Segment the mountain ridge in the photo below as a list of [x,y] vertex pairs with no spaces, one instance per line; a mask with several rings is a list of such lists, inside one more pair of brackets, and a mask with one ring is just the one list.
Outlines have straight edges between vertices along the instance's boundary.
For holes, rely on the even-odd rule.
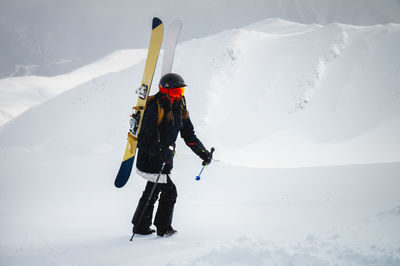
[[[389,74],[400,69],[397,59],[395,40],[400,40],[400,25],[374,26],[361,28],[339,24],[332,24],[320,27],[313,25],[301,25],[277,19],[264,21],[263,31],[257,31],[258,24],[241,29],[228,30],[206,38],[184,42],[178,45],[174,70],[184,76],[189,86],[186,92],[192,119],[197,126],[199,135],[207,142],[219,147],[221,159],[238,162],[242,165],[255,165],[249,158],[263,150],[270,154],[279,153],[279,146],[263,140],[280,132],[291,132],[292,137],[299,140],[302,147],[308,143],[307,138],[299,139],[295,136],[310,136],[315,150],[309,152],[315,154],[300,165],[291,163],[293,156],[282,156],[277,165],[292,167],[314,165],[322,151],[335,150],[335,146],[357,138],[377,127],[390,117],[400,113],[397,84],[399,76]],[[74,138],[65,142],[66,148],[95,146],[104,143],[116,152],[123,142],[129,109],[136,99],[132,89],[140,78],[144,61],[132,67],[94,79],[56,98],[55,111],[46,105],[39,106],[29,113],[29,122],[23,116],[2,128],[0,144],[3,148],[18,145],[31,149],[35,146],[45,148],[44,139],[55,137],[47,136],[46,132],[52,132],[46,122],[52,114],[58,113],[65,124],[53,117],[53,126],[71,133]],[[358,152],[351,150],[355,155],[349,155],[347,160],[340,160],[341,152],[336,152],[331,164],[348,164],[364,162],[357,159]],[[364,161],[369,162],[385,153],[377,145],[375,150],[365,148]],[[390,129],[384,129],[374,142],[381,142],[383,147],[390,147],[386,141],[392,140]],[[31,136],[16,140],[14,131],[21,131],[25,124],[32,124]],[[307,150],[294,147],[290,150],[281,138],[280,145],[284,145],[288,155],[292,152],[303,158]],[[391,150],[392,158],[382,157],[391,162],[400,160],[395,144]],[[258,143],[270,143],[255,150],[242,149],[239,155],[234,151],[246,147],[256,147]],[[93,138],[90,128],[102,129]],[[56,139],[66,139],[62,131],[58,131]],[[74,116],[74,128],[68,123],[69,116]],[[37,127],[30,122],[44,119]],[[33,112],[40,112],[43,118],[35,118]],[[394,135],[400,130],[391,123]],[[160,78],[157,70],[154,83]],[[270,167],[274,167],[274,163],[264,162]],[[331,160],[326,160],[322,165],[329,165]],[[77,131],[85,136],[82,141]],[[248,93],[242,88],[252,88]],[[46,145],[51,149],[55,143]],[[318,149],[319,145],[325,145],[323,149]],[[243,101],[243,97],[247,98],[252,101]],[[221,44],[215,48],[214,43]],[[63,110],[69,114],[62,115]]]

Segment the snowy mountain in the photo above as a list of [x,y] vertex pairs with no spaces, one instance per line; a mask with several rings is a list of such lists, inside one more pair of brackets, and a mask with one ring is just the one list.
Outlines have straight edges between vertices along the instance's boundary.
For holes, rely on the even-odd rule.
[[147,50],[142,49],[124,50],[115,52],[101,59],[96,62],[66,74],[52,77],[32,76],[0,79],[0,126],[13,118],[19,115],[28,109],[78,85],[86,82],[96,77],[113,72],[119,71],[143,60],[146,56]]
[[142,48],[147,45],[146,30],[154,15],[160,16],[168,23],[177,18],[182,20],[187,30],[182,33],[181,40],[205,37],[234,27],[239,28],[266,18],[280,18],[305,24],[314,23],[325,25],[335,22],[356,25],[369,25],[393,23],[400,23],[400,5],[398,0],[351,0],[261,0],[221,0],[217,1],[209,0],[198,1],[176,0],[172,3],[164,1],[115,0],[111,1],[66,1],[34,0],[24,1],[2,0],[0,4],[0,50],[3,51],[0,66],[0,78],[12,76],[33,75],[53,76],[66,73],[80,66],[84,66],[113,51],[123,49]]
[[[185,42],[178,46],[174,68],[188,80],[187,96],[193,120],[197,122],[198,132],[219,148],[220,159],[239,165],[265,167],[288,167],[395,162],[400,160],[399,124],[400,100],[399,82],[400,56],[396,51],[400,38],[398,25],[360,27],[337,24],[331,24],[327,26],[298,24],[281,20],[268,20],[237,30],[229,30],[207,38]],[[0,143],[3,147],[19,146],[31,150],[38,146],[45,150],[56,147],[55,143],[43,141],[48,138],[64,140],[64,147],[68,149],[76,146],[91,149],[96,146],[106,144],[118,149],[126,129],[126,121],[121,117],[128,117],[130,108],[136,97],[133,91],[140,77],[144,61],[128,69],[95,78],[25,114],[3,128]],[[20,104],[15,99],[37,87],[39,97],[33,97],[29,94],[23,102],[38,102],[56,90],[39,80],[24,87],[6,91],[3,113],[10,113],[7,109],[16,110]],[[81,70],[64,77],[46,79],[65,86],[62,90],[85,81],[75,77],[80,73],[87,74],[88,70]],[[17,130],[29,126],[30,135],[20,139],[14,137]],[[77,134],[69,143],[64,137],[65,132],[73,132]],[[50,135],[48,125],[59,130],[59,136]],[[2,86],[4,91],[14,79],[5,79]],[[102,133],[93,138],[90,128],[94,128]],[[18,78],[14,84],[23,84],[27,78]],[[105,72],[90,71],[89,78]],[[142,58],[143,52],[137,57],[136,52],[132,51],[132,57]],[[68,128],[64,123],[71,120],[75,122]],[[129,61],[123,60],[121,64],[126,67]],[[82,138],[81,133],[87,134],[88,139]],[[110,69],[98,65],[97,69]],[[104,59],[101,64],[108,65]]]
[[[193,181],[201,167],[199,159],[179,140],[173,179],[178,188],[178,200],[173,224],[179,232],[175,238],[139,237],[129,243],[130,219],[145,182],[133,173],[126,187],[118,190],[112,186],[123,154],[130,110],[136,99],[134,88],[139,85],[144,65],[143,61],[126,68],[85,81],[80,78],[77,86],[28,110],[0,127],[0,234],[0,261],[7,265],[33,265],[54,264],[79,265],[294,265],[396,265],[400,263],[399,216],[400,128],[400,56],[397,51],[400,40],[400,24],[368,26],[301,24],[280,19],[268,19],[246,27],[180,43],[176,52],[174,71],[180,73],[189,85],[186,94],[191,118],[195,125],[197,134],[207,147],[216,146],[216,160],[204,172],[200,182]],[[160,78],[158,69],[154,84]],[[79,80],[71,75],[71,83]]]

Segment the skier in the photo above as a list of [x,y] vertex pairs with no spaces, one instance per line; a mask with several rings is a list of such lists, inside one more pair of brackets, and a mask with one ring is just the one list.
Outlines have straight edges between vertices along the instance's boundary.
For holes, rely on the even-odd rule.
[[[157,235],[163,237],[172,235],[176,233],[171,224],[173,216],[174,206],[177,196],[177,192],[175,184],[171,181],[171,171],[173,167],[173,159],[176,140],[179,132],[187,145],[203,160],[203,165],[209,164],[212,159],[212,155],[195,135],[186,105],[184,94],[186,84],[180,75],[173,73],[168,73],[161,78],[159,84],[159,92],[153,96],[149,97],[143,119],[139,135],[137,160],[136,167],[136,172],[148,181],[144,190],[132,219],[133,229],[133,233],[144,235],[152,234],[156,231],[151,228],[154,205],[160,195],[158,207],[155,218],[154,223],[157,229]],[[156,185],[155,183],[164,162],[166,163],[162,172]],[[153,195],[150,194],[155,184],[155,189]],[[145,207],[149,199],[149,205]],[[142,214],[142,220],[138,220]]]

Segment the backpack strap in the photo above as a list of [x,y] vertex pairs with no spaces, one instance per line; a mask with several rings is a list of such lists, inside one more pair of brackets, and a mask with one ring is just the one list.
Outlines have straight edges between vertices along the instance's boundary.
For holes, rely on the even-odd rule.
[[156,104],[157,102],[158,116],[157,121],[157,125],[158,127],[161,123],[164,117],[164,110],[160,105],[159,101],[157,99]]
[[161,123],[163,119],[164,115],[164,110],[161,106],[158,100],[156,100],[155,95],[151,95],[153,96],[149,96],[147,101],[146,103],[146,107],[151,103],[154,101],[156,101],[157,107],[157,112],[158,116],[157,121],[157,125],[158,127]]
[[182,102],[181,109],[182,115],[182,119],[187,119],[189,117],[189,113],[186,106],[186,101],[185,96],[182,96]]
[[[157,113],[158,111],[157,120],[157,127],[161,124],[165,115],[164,107],[163,109],[161,106],[159,100],[156,99],[154,94],[153,96],[149,96],[146,104],[145,109],[146,109],[149,104],[154,101],[156,101],[157,107]],[[182,96],[182,102],[181,107],[182,119],[186,119],[189,117],[189,113],[186,107],[186,100],[184,96]]]

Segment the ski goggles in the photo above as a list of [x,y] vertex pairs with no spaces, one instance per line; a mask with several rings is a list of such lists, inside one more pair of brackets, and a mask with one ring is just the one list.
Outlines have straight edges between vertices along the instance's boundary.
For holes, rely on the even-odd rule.
[[184,95],[185,87],[171,88],[164,88],[160,86],[159,85],[160,92],[169,96],[167,97],[174,98],[180,98]]

